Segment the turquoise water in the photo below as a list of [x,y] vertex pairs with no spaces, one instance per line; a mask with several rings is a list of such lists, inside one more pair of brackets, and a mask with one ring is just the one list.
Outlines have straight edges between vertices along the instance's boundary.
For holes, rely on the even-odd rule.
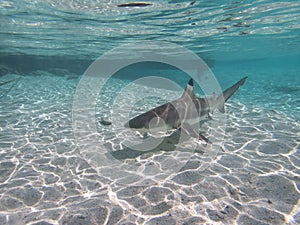
[[[154,1],[143,7],[117,7],[127,1],[90,0],[82,1],[60,1],[52,0],[16,1],[0,1],[1,22],[0,27],[0,132],[0,224],[224,224],[297,224],[300,220],[299,196],[300,88],[300,3],[296,1]],[[111,114],[122,120],[125,114],[118,109],[136,103],[133,114],[142,113],[166,101],[173,100],[180,96],[182,91],[159,88],[148,85],[132,84],[134,79],[152,75],[169,79],[184,88],[189,77],[177,69],[161,65],[146,63],[120,71],[106,85],[95,103],[96,133],[86,138],[88,145],[83,151],[74,133],[74,97],[86,69],[101,55],[123,44],[133,44],[147,40],[170,42],[189,49],[203,59],[212,71],[223,90],[247,75],[247,81],[226,104],[226,130],[222,143],[216,138],[216,145],[222,146],[206,170],[201,170],[202,153],[217,150],[214,146],[199,145],[195,153],[190,151],[196,147],[193,140],[180,147],[181,150],[170,151],[167,144],[145,154],[139,154],[122,147],[122,143],[131,137],[117,126],[105,126],[100,122],[103,116],[110,121]],[[209,138],[213,129],[213,121],[203,124],[202,130]],[[131,102],[134,96],[148,94],[142,103]],[[122,95],[122,88],[131,83],[133,89]],[[108,149],[99,149],[90,138],[97,140]],[[104,158],[95,157],[97,151],[105,151]],[[115,108],[111,105],[117,98],[120,108]],[[201,94],[201,90],[197,86],[196,93]],[[122,155],[127,150],[130,157]],[[183,169],[174,170],[175,165]],[[117,156],[117,163],[111,158]],[[217,113],[214,120],[218,121]]]

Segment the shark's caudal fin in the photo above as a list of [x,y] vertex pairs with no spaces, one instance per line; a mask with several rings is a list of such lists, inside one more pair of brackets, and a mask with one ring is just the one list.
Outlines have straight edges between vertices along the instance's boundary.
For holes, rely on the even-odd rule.
[[227,89],[223,92],[224,101],[226,102],[235,92],[238,88],[244,84],[246,79],[248,78],[246,77],[243,78],[231,87]]
[[[225,112],[224,105],[225,102],[236,92],[238,88],[244,84],[246,79],[247,79],[247,76],[243,78],[235,84],[229,88],[224,91],[223,94],[218,97],[219,102],[223,102],[222,103],[218,105],[218,110],[223,113]],[[222,98],[224,99],[221,99]]]

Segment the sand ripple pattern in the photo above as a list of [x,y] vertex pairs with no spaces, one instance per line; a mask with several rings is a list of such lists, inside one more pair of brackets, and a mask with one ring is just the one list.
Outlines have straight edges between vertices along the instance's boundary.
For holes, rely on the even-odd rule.
[[[0,140],[0,224],[144,224],[235,224],[270,224],[299,223],[299,181],[300,161],[299,157],[300,129],[299,121],[276,111],[257,107],[251,104],[245,105],[233,100],[227,104],[228,118],[227,131],[223,149],[209,168],[204,171],[199,171],[199,162],[195,154],[180,172],[173,174],[161,183],[139,186],[120,184],[97,172],[80,154],[73,137],[71,119],[73,96],[78,80],[65,76],[58,76],[36,73],[35,75],[22,77],[14,89],[1,99],[0,110],[1,133]],[[128,163],[134,163],[141,158],[122,161]],[[149,157],[154,157],[156,153]]]

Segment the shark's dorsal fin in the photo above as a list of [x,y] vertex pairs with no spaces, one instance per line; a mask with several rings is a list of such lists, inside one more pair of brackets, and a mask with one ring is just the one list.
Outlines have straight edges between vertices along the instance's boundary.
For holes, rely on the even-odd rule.
[[186,96],[187,95],[191,97],[194,97],[194,86],[193,79],[191,78],[186,86],[185,90],[182,96]]

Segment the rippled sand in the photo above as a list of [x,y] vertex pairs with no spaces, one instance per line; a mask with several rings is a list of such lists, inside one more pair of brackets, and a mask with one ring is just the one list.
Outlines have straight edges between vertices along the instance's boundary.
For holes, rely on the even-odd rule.
[[[75,142],[72,127],[72,110],[73,98],[78,78],[70,76],[53,76],[38,72],[35,76],[22,76],[11,90],[5,86],[1,87],[1,93],[6,94],[1,97],[0,114],[1,133],[0,140],[0,224],[159,224],[269,224],[300,223],[299,192],[299,172],[300,162],[299,155],[300,129],[299,120],[272,110],[261,108],[251,104],[244,105],[233,98],[226,106],[228,119],[223,145],[218,154],[205,170],[200,169],[202,157],[210,147],[202,144],[198,145],[195,154],[183,146],[181,151],[166,151],[167,145],[159,150],[136,155],[134,151],[123,154],[124,149],[117,143],[109,128],[97,124],[100,139],[111,147],[112,151],[106,153],[110,160],[119,162],[115,175],[110,171],[106,174],[101,166],[96,167],[94,161],[86,158]],[[187,160],[187,164],[160,178],[156,169],[162,166],[168,159]],[[4,80],[17,75],[8,75],[0,78]],[[209,135],[209,123],[204,126]],[[124,174],[119,174],[122,168]]]

